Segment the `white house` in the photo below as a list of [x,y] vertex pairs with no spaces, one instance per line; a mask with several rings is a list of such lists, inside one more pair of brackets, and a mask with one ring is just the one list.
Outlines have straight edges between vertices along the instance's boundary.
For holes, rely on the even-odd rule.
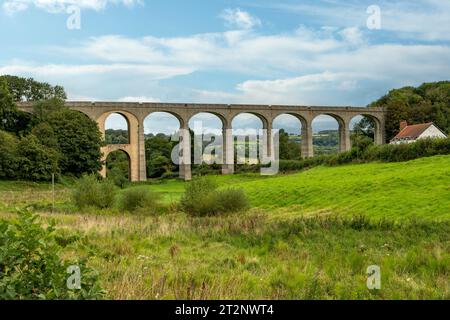
[[401,121],[400,126],[400,132],[390,141],[390,145],[391,144],[412,143],[419,139],[430,138],[447,138],[446,134],[441,130],[432,122],[428,123],[412,125],[408,125],[406,121]]

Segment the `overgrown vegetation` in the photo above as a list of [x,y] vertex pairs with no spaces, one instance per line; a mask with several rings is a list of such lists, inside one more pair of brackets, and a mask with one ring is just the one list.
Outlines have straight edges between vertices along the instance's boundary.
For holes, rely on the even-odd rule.
[[203,177],[194,180],[186,185],[185,192],[180,202],[182,209],[186,212],[194,216],[207,216],[222,213],[235,212],[246,209],[248,206],[248,202],[245,194],[243,190],[231,189],[218,190],[218,185],[213,180]]
[[153,214],[157,213],[159,208],[161,208],[161,204],[160,202],[161,198],[160,194],[158,194],[148,189],[144,188],[131,188],[123,191],[119,198],[119,208],[124,211],[135,213],[135,212]]
[[115,202],[116,192],[116,188],[112,182],[108,179],[104,180],[99,180],[96,175],[84,175],[77,181],[74,187],[72,195],[74,203],[78,208],[83,209],[91,207],[101,209],[109,208],[113,207]]
[[[54,223],[44,228],[37,222],[38,216],[34,215],[27,211],[21,211],[17,220],[0,220],[0,299],[95,299],[102,298],[104,293],[99,285],[97,272],[85,266],[85,260],[72,261],[68,260],[64,261],[60,257],[61,247],[58,243]],[[81,277],[80,288],[71,288],[67,285],[70,274],[67,270],[71,265],[79,267]]]

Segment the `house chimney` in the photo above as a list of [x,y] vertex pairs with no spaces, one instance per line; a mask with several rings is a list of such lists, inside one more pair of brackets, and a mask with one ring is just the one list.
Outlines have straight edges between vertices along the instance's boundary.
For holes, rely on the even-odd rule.
[[408,126],[408,125],[407,121],[403,120],[401,121],[400,122],[400,131],[401,131]]

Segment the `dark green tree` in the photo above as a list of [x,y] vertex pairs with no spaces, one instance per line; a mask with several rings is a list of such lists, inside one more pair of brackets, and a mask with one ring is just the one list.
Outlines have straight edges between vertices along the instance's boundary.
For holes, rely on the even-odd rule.
[[289,135],[284,129],[280,129],[279,134],[279,158],[282,160],[297,160],[301,158],[301,149],[300,144],[296,142],[289,139]]
[[157,134],[159,135],[147,137],[145,144],[147,164],[147,175],[152,178],[159,177],[166,173],[174,171],[176,169],[175,165],[171,162],[171,153],[173,148],[177,142],[171,141],[170,137],[163,134]]
[[19,141],[17,137],[11,134],[4,131],[0,131],[0,179],[13,179],[17,178],[18,173],[18,169],[17,146]]
[[22,138],[18,145],[18,158],[19,168],[18,177],[27,180],[50,180],[53,173],[54,174],[59,174],[59,169],[58,165],[59,155],[57,150],[42,145],[36,137],[32,134]]
[[63,87],[57,85],[52,87],[49,83],[35,81],[33,78],[26,78],[8,75],[4,75],[0,77],[0,81],[4,80],[7,82],[10,93],[11,92],[14,101],[35,101],[46,100],[56,98],[63,100],[67,99],[67,97]]
[[14,103],[13,98],[9,91],[6,81],[4,79],[0,79],[0,130],[9,131],[13,131],[16,123],[17,109]]
[[428,122],[433,122],[446,133],[450,133],[450,81],[441,81],[443,82],[425,83],[416,88],[412,87],[406,87],[392,90],[386,95],[369,105],[369,107],[381,107],[385,108],[387,112],[386,127],[386,132],[387,140],[392,139],[399,131],[399,125],[400,121],[405,120],[412,124]]
[[85,115],[79,112],[67,109],[63,109],[53,112],[47,115],[46,121],[53,130],[58,141],[59,151],[61,155],[60,160],[60,169],[63,174],[72,174],[76,176],[80,176],[84,173],[94,173],[101,169],[101,155],[100,148],[102,145],[102,137],[96,122]]

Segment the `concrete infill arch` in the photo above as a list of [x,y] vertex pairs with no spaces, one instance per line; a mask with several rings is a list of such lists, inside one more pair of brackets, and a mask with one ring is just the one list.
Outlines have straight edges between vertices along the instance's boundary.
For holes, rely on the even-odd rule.
[[137,180],[133,180],[133,177],[132,172],[137,172],[138,167],[133,167],[133,165],[131,155],[131,145],[127,144],[117,144],[113,145],[106,145],[102,150],[102,160],[103,166],[100,172],[100,173],[102,177],[106,177],[107,175],[107,159],[109,155],[113,152],[117,151],[121,151],[125,153],[126,154],[128,158],[129,168],[128,173],[130,182],[131,181],[135,181]]
[[[97,122],[104,135],[104,122],[107,116],[112,113],[118,113],[124,115],[129,124],[129,135],[130,143],[121,147],[129,154],[131,166],[130,176],[132,181],[146,181],[146,174],[144,120],[148,115],[154,112],[167,112],[175,115],[180,122],[180,128],[188,129],[189,119],[197,113],[211,113],[218,116],[223,122],[225,130],[231,128],[232,119],[239,114],[244,113],[254,114],[262,120],[264,129],[267,129],[267,133],[270,137],[273,119],[281,114],[289,114],[298,117],[302,124],[302,156],[307,157],[313,156],[312,133],[311,122],[317,115],[324,114],[335,117],[340,125],[341,146],[339,151],[347,151],[350,147],[350,121],[354,116],[363,115],[371,117],[376,122],[375,143],[380,144],[385,143],[385,121],[386,113],[383,108],[339,107],[325,106],[269,105],[199,104],[167,103],[139,103],[117,102],[73,102],[69,101],[64,104],[69,108],[84,113]],[[21,111],[33,112],[33,102],[19,102],[17,105]],[[182,169],[186,180],[190,179],[190,164],[185,164]],[[227,151],[232,145],[232,135],[226,135]],[[101,150],[106,153],[116,147],[104,146]],[[234,168],[228,167],[222,173],[232,173]],[[271,152],[271,139],[267,139],[269,149]]]
[[124,117],[127,122],[128,128],[128,137],[129,141],[128,144],[108,145],[101,147],[103,168],[102,166],[100,173],[103,177],[106,177],[106,159],[109,153],[117,150],[121,150],[128,154],[130,169],[129,175],[131,181],[141,181],[146,179],[146,172],[144,172],[145,177],[141,177],[141,173],[139,169],[140,154],[139,145],[139,120],[135,115],[127,111],[118,109],[105,112],[98,116],[96,120],[104,141],[105,139],[105,123],[107,118],[112,114],[117,113]]

